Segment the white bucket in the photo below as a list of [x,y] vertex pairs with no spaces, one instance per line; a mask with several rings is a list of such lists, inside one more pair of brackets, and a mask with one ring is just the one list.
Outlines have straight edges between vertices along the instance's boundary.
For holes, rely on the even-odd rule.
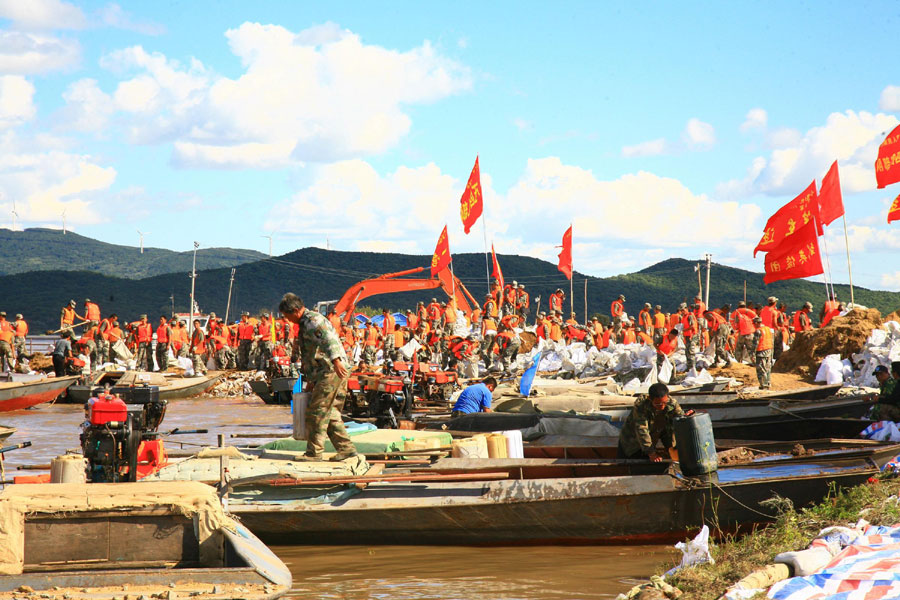
[[307,392],[293,393],[293,438],[297,440],[306,440],[306,411],[307,405],[311,397],[311,393]]
[[83,456],[76,454],[66,454],[52,459],[51,464],[51,483],[86,483],[86,461]]
[[520,459],[524,458],[524,453],[522,433],[521,430],[508,430],[501,433],[507,438],[507,453],[509,458],[513,458]]

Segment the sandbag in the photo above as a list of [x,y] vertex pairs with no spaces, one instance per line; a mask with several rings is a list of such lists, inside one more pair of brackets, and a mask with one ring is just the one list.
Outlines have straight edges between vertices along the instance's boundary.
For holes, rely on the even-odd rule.
[[827,546],[817,546],[800,551],[779,553],[773,561],[777,564],[785,564],[790,568],[795,576],[806,576],[817,572],[827,565],[834,556]]

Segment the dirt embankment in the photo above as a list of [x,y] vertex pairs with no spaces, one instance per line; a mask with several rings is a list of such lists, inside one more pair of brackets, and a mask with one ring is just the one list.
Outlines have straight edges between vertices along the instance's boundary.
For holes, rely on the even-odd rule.
[[[755,366],[733,362],[731,367],[710,368],[708,372],[715,377],[729,377],[739,380],[743,385],[758,386],[758,381]],[[782,391],[814,386],[813,377],[808,375],[795,373],[772,373],[770,390],[777,391]]]
[[821,362],[827,355],[838,354],[844,359],[861,350],[872,331],[883,324],[880,312],[876,309],[854,309],[844,316],[835,318],[824,328],[798,333],[789,350],[783,353],[773,367],[773,371],[779,373],[794,373],[814,376]]

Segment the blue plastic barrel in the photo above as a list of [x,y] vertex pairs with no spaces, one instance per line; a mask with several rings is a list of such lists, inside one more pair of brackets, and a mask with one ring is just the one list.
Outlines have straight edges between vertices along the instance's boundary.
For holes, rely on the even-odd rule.
[[717,471],[716,447],[711,419],[708,413],[702,412],[696,412],[694,414],[676,419],[674,424],[676,444],[678,453],[681,472],[687,476],[699,476]]

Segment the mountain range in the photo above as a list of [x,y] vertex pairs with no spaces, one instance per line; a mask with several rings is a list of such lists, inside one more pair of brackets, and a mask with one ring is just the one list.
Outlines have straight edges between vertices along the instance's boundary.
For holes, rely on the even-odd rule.
[[[91,269],[73,263],[71,254],[57,259],[44,252],[40,269],[0,275],[0,308],[10,314],[23,313],[35,332],[57,328],[60,308],[73,298],[80,308],[86,296],[98,303],[104,315],[114,312],[129,320],[147,312],[155,322],[159,315],[188,310],[191,285],[190,262],[166,266],[169,272],[136,276],[141,269],[164,269],[154,261],[143,262],[137,249],[111,245],[79,236],[91,257]],[[275,310],[282,295],[289,290],[298,294],[311,306],[318,300],[336,300],[354,283],[371,276],[430,266],[431,256],[387,253],[330,251],[317,248],[304,248],[276,257],[245,262],[250,251],[223,249],[217,254],[210,250],[210,258],[225,263],[221,267],[200,269],[199,251],[195,296],[201,309],[225,315],[232,265],[235,269],[229,318],[245,311]],[[690,301],[698,291],[696,262],[673,257],[631,274],[602,278],[586,276],[578,271],[573,275],[574,307],[579,319],[584,318],[586,297],[588,314],[608,315],[610,304],[620,293],[626,295],[626,311],[636,314],[645,302],[662,305],[664,311],[674,310],[680,302]],[[711,271],[710,303],[713,307],[743,299],[745,281],[748,301],[761,302],[774,294],[792,310],[811,300],[817,313],[825,299],[824,284],[803,280],[784,281],[765,286],[762,274],[713,263]],[[507,280],[523,283],[533,299],[539,295],[546,310],[546,299],[557,287],[569,292],[569,281],[549,262],[527,256],[497,255]],[[477,300],[482,301],[487,289],[485,255],[479,253],[453,255],[453,269]],[[407,292],[367,298],[360,305],[398,310],[414,307],[417,301],[444,296],[439,290],[424,292]],[[900,308],[900,293],[854,288],[857,303],[877,308],[884,314]],[[4,265],[10,255],[27,255],[28,238],[0,230]],[[849,300],[849,286],[836,285],[838,299]],[[180,260],[191,253],[171,253],[169,261]],[[427,269],[411,277],[429,277]]]

